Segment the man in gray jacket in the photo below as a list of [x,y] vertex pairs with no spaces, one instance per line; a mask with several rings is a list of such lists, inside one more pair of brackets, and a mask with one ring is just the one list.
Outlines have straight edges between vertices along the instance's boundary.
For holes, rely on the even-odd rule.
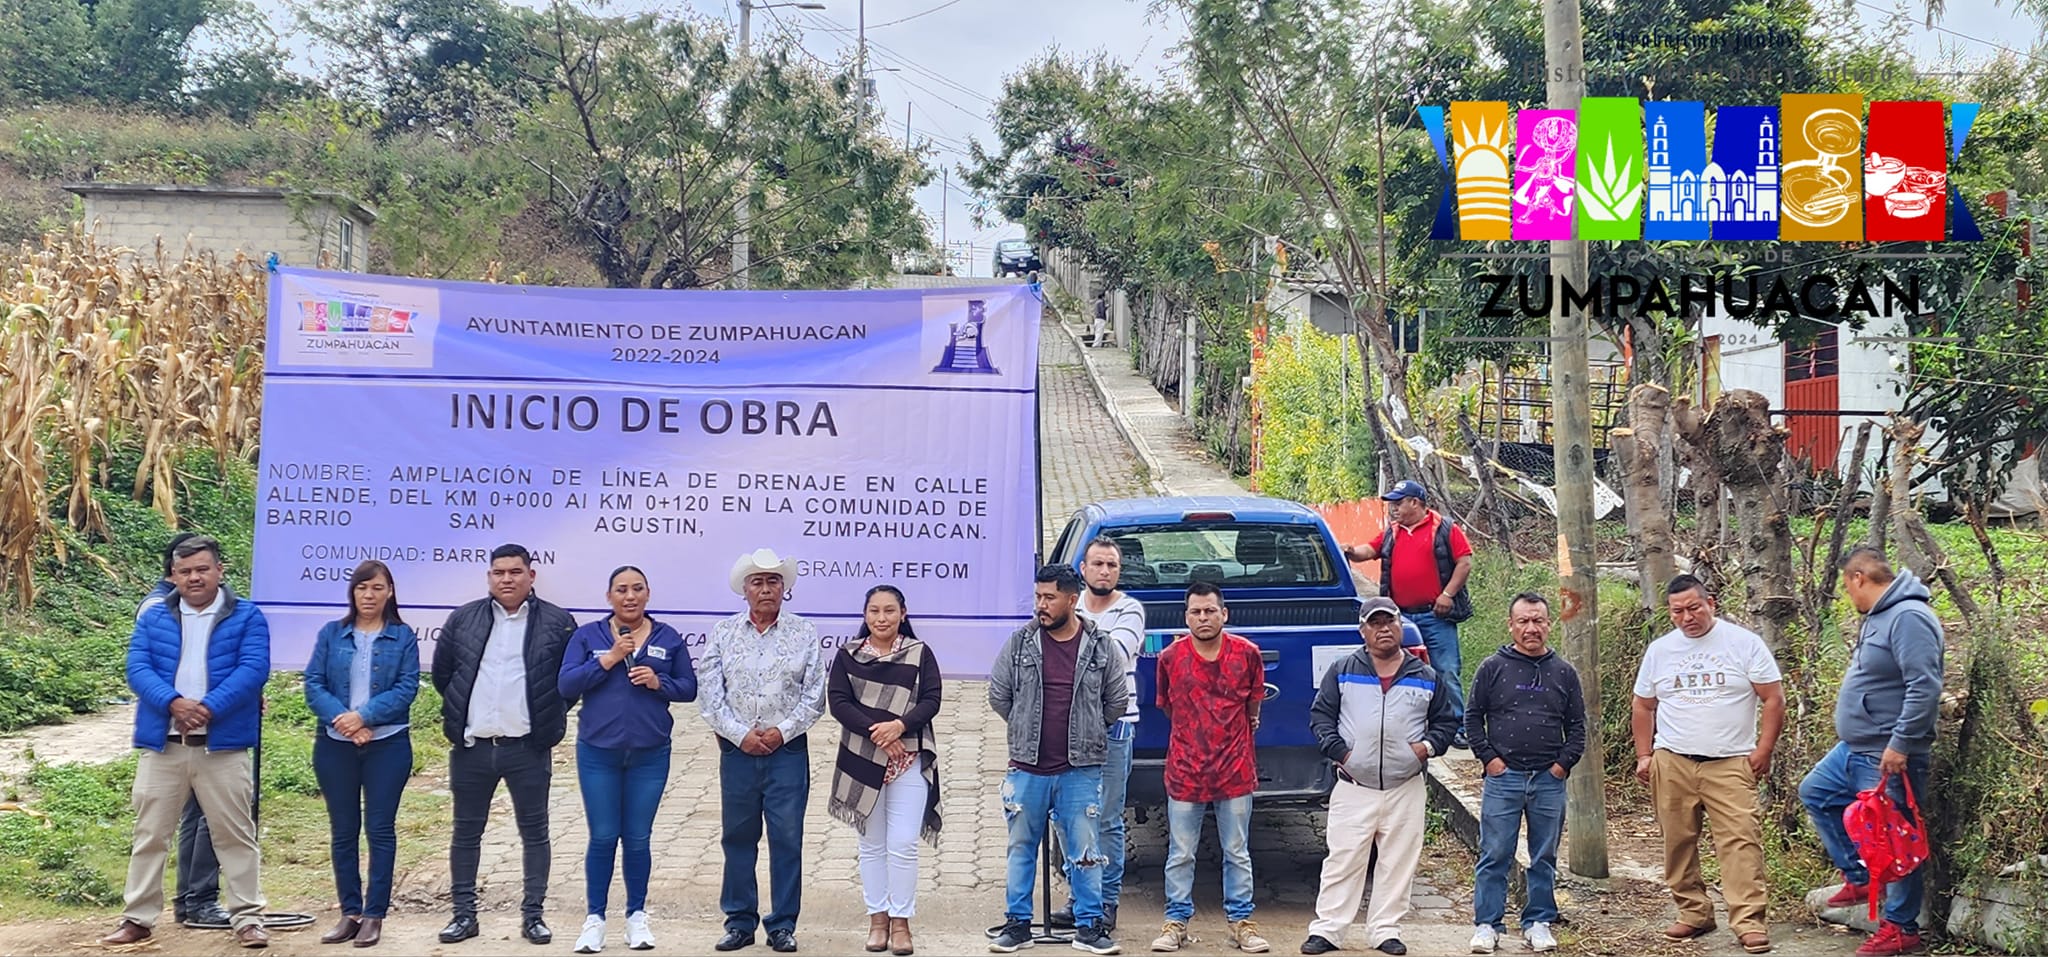
[[[1943,686],[1944,633],[1931,607],[1929,589],[1909,570],[1893,571],[1880,550],[1864,546],[1851,552],[1842,563],[1844,589],[1865,619],[1836,703],[1835,722],[1839,743],[1816,764],[1801,783],[1800,794],[1831,860],[1843,871],[1845,883],[1827,903],[1845,907],[1868,899],[1870,876],[1844,826],[1843,813],[1860,791],[1874,788],[1882,776],[1890,775],[1889,795],[1901,809],[1908,805],[1899,779],[1907,780],[1916,799],[1926,799],[1929,762]],[[1865,957],[1881,957],[1910,952],[1922,946],[1918,923],[1923,901],[1923,873],[1917,870],[1887,888],[1882,925],[1856,952]]]
[[1103,863],[1099,849],[1098,817],[1111,811],[1100,806],[1108,727],[1123,717],[1128,701],[1121,650],[1075,612],[1082,584],[1073,567],[1047,564],[1035,575],[1035,621],[1010,636],[992,664],[988,695],[992,708],[1008,725],[1009,768],[1001,792],[1008,829],[1005,927],[988,949],[1006,954],[1031,945],[1032,894],[1037,867],[1037,856],[1050,817],[1059,825],[1074,897],[1075,948],[1104,955],[1120,952],[1104,925],[1101,890]]
[[1403,651],[1398,606],[1388,597],[1375,597],[1362,603],[1360,627],[1365,646],[1329,667],[1311,706],[1310,723],[1323,755],[1336,765],[1337,781],[1330,796],[1326,831],[1328,851],[1322,870],[1315,917],[1300,953],[1317,955],[1338,949],[1359,908],[1375,845],[1381,853],[1373,870],[1368,945],[1391,956],[1407,953],[1398,935],[1422,851],[1427,807],[1423,773],[1425,761],[1448,750],[1458,727],[1447,686],[1430,666]]

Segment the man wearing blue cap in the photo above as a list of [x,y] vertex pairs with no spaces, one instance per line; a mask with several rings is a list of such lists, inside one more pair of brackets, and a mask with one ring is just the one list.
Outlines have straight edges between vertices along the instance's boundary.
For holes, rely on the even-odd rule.
[[[1431,665],[1448,683],[1452,708],[1462,729],[1465,701],[1457,624],[1472,614],[1466,584],[1472,565],[1472,549],[1463,529],[1427,506],[1427,492],[1419,482],[1404,479],[1382,495],[1388,506],[1391,523],[1386,531],[1366,545],[1344,546],[1346,559],[1356,562],[1380,559],[1381,594],[1392,599],[1405,617],[1420,629]],[[1461,730],[1453,741],[1453,747],[1468,747],[1465,735]]]

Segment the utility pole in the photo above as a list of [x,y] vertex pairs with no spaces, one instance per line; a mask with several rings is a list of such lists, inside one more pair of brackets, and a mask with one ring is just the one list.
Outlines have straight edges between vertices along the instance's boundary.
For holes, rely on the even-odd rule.
[[[735,227],[731,251],[731,288],[750,289],[750,254],[749,231],[751,219],[751,184],[752,158],[743,157],[738,186],[742,196],[734,209]],[[773,7],[790,7],[813,10],[824,9],[824,4],[817,2],[778,3],[763,4],[748,0],[739,0],[738,56],[743,79],[751,79],[750,46],[751,13],[755,9],[767,9]]]
[[911,147],[911,117],[912,103],[906,100],[905,118],[904,148],[907,154]]
[[859,106],[857,129],[864,125],[869,98],[867,61],[865,39],[865,0],[859,0],[858,10],[857,43],[858,100]]
[[[749,231],[751,219],[751,158],[742,158],[743,165],[739,181],[740,199],[734,208],[735,226],[731,254],[731,286],[736,289],[750,288],[750,254]],[[750,25],[753,0],[739,0],[739,24],[738,57],[744,77],[750,77]]]
[[[1579,671],[1585,699],[1586,750],[1579,766],[1587,770],[1568,779],[1566,827],[1571,839],[1567,865],[1572,872],[1588,878],[1608,878],[1604,762],[1594,539],[1593,476],[1587,317],[1583,309],[1569,310],[1562,295],[1556,298],[1552,316],[1550,350],[1559,549],[1559,614],[1564,655]],[[1585,83],[1580,0],[1543,0],[1543,20],[1548,107],[1576,111],[1584,95]],[[1586,288],[1589,260],[1585,240],[1550,241],[1549,271],[1573,288]]]
[[947,242],[949,207],[949,168],[942,166],[942,212],[940,224],[942,241],[941,246],[946,262],[950,268],[951,249]]

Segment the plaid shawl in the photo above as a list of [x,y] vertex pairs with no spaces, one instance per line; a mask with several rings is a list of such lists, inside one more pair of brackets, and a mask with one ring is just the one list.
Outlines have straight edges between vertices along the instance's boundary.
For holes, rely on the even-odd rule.
[[[899,638],[896,646],[888,655],[877,655],[865,640],[840,651],[852,660],[846,672],[854,697],[863,707],[900,717],[914,705],[921,689],[917,685],[928,650],[923,642],[906,636]],[[888,763],[887,755],[864,734],[843,726],[832,779],[829,813],[864,833],[868,819],[879,802]],[[914,733],[907,733],[899,740],[908,750],[921,755],[928,797],[920,837],[935,848],[941,824],[934,734],[929,723]],[[907,676],[907,683],[875,679],[873,665],[882,663],[905,666],[886,669],[891,675]]]

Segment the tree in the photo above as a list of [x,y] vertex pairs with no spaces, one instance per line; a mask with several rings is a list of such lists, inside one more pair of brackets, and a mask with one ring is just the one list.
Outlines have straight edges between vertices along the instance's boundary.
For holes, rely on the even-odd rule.
[[333,58],[325,82],[332,94],[382,113],[379,133],[387,135],[410,130],[437,131],[453,135],[465,134],[495,108],[522,107],[535,101],[541,92],[523,76],[521,59],[537,14],[496,0],[315,0],[299,15],[302,26],[327,46]]
[[94,92],[108,103],[171,105],[181,102],[188,76],[187,45],[193,34],[223,7],[219,0],[90,0],[90,23],[98,58]]
[[615,287],[699,288],[724,279],[738,202],[754,203],[752,276],[761,286],[835,286],[889,271],[894,253],[927,244],[910,190],[930,177],[922,163],[877,130],[860,125],[851,79],[800,64],[787,41],[775,43],[749,64],[735,63],[720,32],[689,21],[598,15],[559,1],[531,20],[518,61],[524,81],[544,94],[533,107],[493,118],[508,134],[507,147],[543,181],[550,212],[585,250],[604,283]]
[[33,55],[12,55],[0,58],[0,102],[51,102],[77,97],[86,87],[87,77],[94,72],[94,50],[89,23],[79,0],[14,0],[0,5],[0,34],[15,51],[33,51]]

